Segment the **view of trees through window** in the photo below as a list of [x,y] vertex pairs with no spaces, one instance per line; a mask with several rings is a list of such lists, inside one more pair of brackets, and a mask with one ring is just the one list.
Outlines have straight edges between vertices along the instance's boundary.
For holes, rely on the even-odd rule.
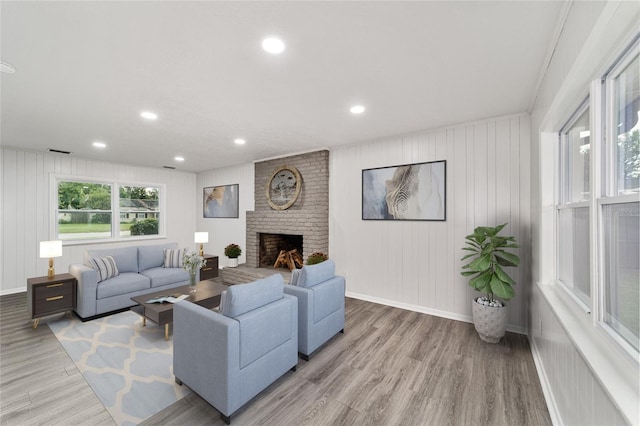
[[[110,183],[82,182],[74,181],[59,181],[57,193],[58,206],[57,221],[57,230],[58,238],[64,240],[95,239],[114,238],[114,229],[118,230],[117,237],[125,237],[141,235],[159,235],[159,187],[117,185]],[[113,189],[117,187],[118,199],[114,201],[112,195],[117,191]],[[117,218],[118,222],[114,223]]]

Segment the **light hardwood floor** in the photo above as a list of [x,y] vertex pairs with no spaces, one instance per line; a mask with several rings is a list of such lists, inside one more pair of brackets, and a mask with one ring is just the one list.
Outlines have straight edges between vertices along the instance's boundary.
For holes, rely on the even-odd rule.
[[[260,394],[232,418],[232,425],[493,425],[550,425],[551,421],[543,396],[526,336],[510,333],[496,346],[478,340],[473,325],[395,308],[347,298],[345,334],[336,336],[308,362],[299,359],[297,371],[288,373]],[[0,425],[43,424],[115,424],[91,390],[76,367],[45,323],[32,330],[26,308],[26,294],[0,296]],[[223,425],[218,412],[194,393],[144,421],[149,425]]]

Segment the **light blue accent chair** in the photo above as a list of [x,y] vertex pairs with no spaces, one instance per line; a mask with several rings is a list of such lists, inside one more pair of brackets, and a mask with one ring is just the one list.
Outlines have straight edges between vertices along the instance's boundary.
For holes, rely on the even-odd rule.
[[221,413],[222,420],[229,425],[232,416],[245,404],[289,370],[295,371],[298,358],[298,306],[296,298],[283,293],[284,281],[279,273],[268,278],[229,287],[221,296],[220,312],[212,311],[187,301],[175,303],[173,316],[174,324],[174,373],[176,382],[188,386]]
[[284,285],[284,293],[297,297],[298,303],[298,351],[303,359],[308,361],[312,354],[339,332],[344,334],[345,314],[345,277],[335,275],[335,262],[330,259],[315,265],[305,265],[302,269],[293,271],[290,285]]

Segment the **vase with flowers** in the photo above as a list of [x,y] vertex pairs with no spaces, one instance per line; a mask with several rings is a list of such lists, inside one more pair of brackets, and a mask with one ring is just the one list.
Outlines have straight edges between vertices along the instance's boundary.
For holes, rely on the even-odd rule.
[[183,257],[183,269],[189,273],[190,279],[190,293],[196,293],[195,285],[196,287],[196,274],[199,269],[206,265],[206,259],[202,256],[195,252],[187,253],[189,252],[185,251]]

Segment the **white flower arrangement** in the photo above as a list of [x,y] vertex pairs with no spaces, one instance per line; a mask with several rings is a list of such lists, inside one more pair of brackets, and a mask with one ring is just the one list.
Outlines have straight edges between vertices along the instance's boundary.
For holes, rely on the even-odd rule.
[[189,253],[185,250],[183,257],[183,269],[187,271],[191,274],[195,274],[201,268],[206,265],[206,260],[196,252]]

